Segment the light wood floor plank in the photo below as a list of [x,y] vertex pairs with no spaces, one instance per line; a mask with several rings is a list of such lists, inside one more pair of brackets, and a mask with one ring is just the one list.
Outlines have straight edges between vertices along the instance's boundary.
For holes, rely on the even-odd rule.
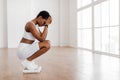
[[42,72],[38,74],[23,74],[22,71],[23,68],[21,64],[20,65],[20,61],[17,57],[16,52],[17,49],[0,49],[0,80],[120,80],[120,59],[118,58],[103,55],[95,54],[90,53],[92,52],[83,51],[78,49],[66,47],[52,47],[50,51],[49,51],[45,54],[41,56],[35,60],[36,63],[42,66]]

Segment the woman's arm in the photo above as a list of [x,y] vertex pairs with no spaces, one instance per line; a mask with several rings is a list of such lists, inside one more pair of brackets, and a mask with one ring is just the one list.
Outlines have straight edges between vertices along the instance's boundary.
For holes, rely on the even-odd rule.
[[47,36],[48,30],[48,26],[45,26],[43,32],[42,34],[41,32],[41,35],[43,38],[45,40]]
[[48,30],[48,25],[51,24],[52,20],[51,15],[46,21],[46,23],[44,29],[42,34],[41,32],[41,35],[43,38],[45,40],[47,36]]
[[[31,32],[34,37],[39,41],[41,41],[41,42],[45,40],[45,38],[43,34],[43,33],[37,31],[35,26],[31,23],[29,23],[25,26],[27,27],[27,31]],[[47,31],[44,31],[44,35],[46,32]]]

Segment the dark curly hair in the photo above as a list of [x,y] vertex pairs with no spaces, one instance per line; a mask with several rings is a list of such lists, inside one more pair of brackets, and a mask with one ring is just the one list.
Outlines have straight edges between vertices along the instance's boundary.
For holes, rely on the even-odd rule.
[[43,19],[48,19],[49,16],[50,18],[50,16],[49,12],[45,11],[41,11],[36,17],[37,18],[41,16]]

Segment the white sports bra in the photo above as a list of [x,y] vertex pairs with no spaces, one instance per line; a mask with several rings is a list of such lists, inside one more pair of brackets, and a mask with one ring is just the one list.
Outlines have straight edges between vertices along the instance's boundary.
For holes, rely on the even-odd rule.
[[[32,34],[31,32],[26,32],[26,31],[25,29],[23,36],[25,38],[31,40],[35,40],[35,38]],[[31,21],[31,23],[33,23],[37,30],[38,31],[39,31],[39,27],[37,26]]]

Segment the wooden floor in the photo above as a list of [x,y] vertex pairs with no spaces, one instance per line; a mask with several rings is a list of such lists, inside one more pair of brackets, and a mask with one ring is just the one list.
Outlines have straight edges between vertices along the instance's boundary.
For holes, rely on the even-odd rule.
[[17,57],[16,53],[16,49],[0,49],[0,80],[120,80],[120,59],[118,58],[102,55],[97,54],[93,54],[89,52],[85,51],[82,51],[78,49],[65,47],[52,47],[50,51],[49,51],[45,54],[35,60],[35,62],[42,66],[42,70],[41,73],[37,74],[24,74],[22,73],[22,69],[23,69],[18,58]]

